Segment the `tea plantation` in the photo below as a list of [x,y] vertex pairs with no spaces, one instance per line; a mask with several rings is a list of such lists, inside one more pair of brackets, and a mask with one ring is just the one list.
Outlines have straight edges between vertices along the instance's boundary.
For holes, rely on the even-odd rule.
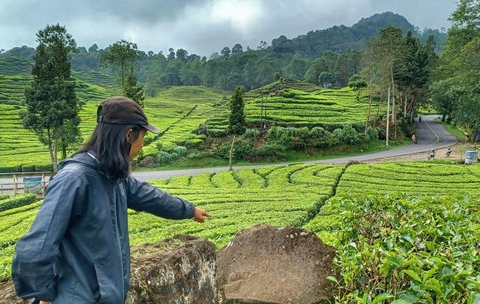
[[[161,129],[161,135],[147,134],[142,157],[151,156],[158,160],[159,151],[175,151],[177,155],[204,142],[207,136],[227,136],[230,93],[206,87],[188,87],[184,86],[167,88],[159,91],[156,97],[150,97],[145,100],[145,109],[150,121]],[[257,89],[245,95],[245,108],[246,122],[250,128],[258,128],[262,119],[261,110],[265,107],[268,126],[278,126],[309,127],[322,126],[329,130],[346,125],[363,125],[369,105],[367,98],[363,97],[357,100],[353,91],[347,88],[339,90],[320,89],[316,86],[294,81],[286,83],[277,82],[263,88],[268,92],[274,92],[269,95],[262,96]],[[2,89],[0,95],[0,140],[3,144],[0,148],[0,172],[31,171],[45,171],[51,168],[47,146],[41,144],[33,132],[23,129],[20,118],[20,112],[25,109],[24,102],[24,91],[31,81],[31,76],[0,76],[0,85]],[[79,115],[82,121],[80,127],[84,142],[96,125],[96,108],[102,100],[118,93],[112,86],[112,79],[99,73],[77,73],[73,74],[77,82],[77,95],[83,106]],[[208,129],[207,133],[199,135],[197,131],[202,124]],[[373,104],[372,111],[379,111],[381,106]],[[75,151],[75,146],[69,153]]]
[[[392,303],[474,303],[480,296],[480,189],[480,165],[464,165],[435,162],[414,162],[410,163],[354,164],[346,165],[302,164],[200,174],[193,176],[180,176],[152,182],[156,186],[193,202],[213,215],[202,225],[189,221],[175,221],[160,219],[148,214],[129,211],[129,228],[132,246],[152,242],[181,233],[193,234],[205,237],[216,244],[218,249],[224,246],[241,230],[262,223],[278,226],[295,225],[314,232],[325,242],[337,248],[338,254],[335,262],[341,269],[338,278],[331,278],[338,282],[338,290],[335,295],[338,303],[371,303],[373,298],[391,299]],[[39,207],[39,202],[0,212],[0,261],[2,277],[10,276],[10,264],[16,240],[28,230]]]

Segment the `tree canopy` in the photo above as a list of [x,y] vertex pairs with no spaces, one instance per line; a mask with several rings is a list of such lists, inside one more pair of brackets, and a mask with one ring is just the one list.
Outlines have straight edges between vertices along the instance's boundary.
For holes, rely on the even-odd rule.
[[70,76],[70,64],[69,55],[76,47],[75,41],[64,26],[56,25],[49,25],[44,29],[40,30],[37,35],[38,46],[35,55],[35,63],[32,71],[33,83],[25,92],[26,111],[21,112],[23,126],[35,132],[42,143],[48,145],[54,171],[57,171],[57,150],[63,150],[63,157],[66,157],[66,151],[69,146],[78,142],[80,138],[78,110],[80,106],[75,93],[75,82]]

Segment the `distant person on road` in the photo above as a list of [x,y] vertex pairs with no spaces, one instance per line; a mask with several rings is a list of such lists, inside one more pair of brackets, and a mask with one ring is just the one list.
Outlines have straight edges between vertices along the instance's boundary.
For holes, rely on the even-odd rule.
[[414,133],[411,138],[412,142],[415,144],[419,143],[418,142],[418,140],[416,136],[415,135]]
[[113,97],[102,102],[97,111],[97,125],[91,137],[81,150],[60,164],[60,169],[48,186],[44,201],[30,230],[17,243],[12,265],[12,275],[17,294],[25,299],[34,298],[33,303],[104,303],[117,304],[125,302],[129,287],[130,275],[130,252],[127,219],[127,208],[146,212],[169,219],[189,219],[202,223],[209,214],[186,200],[171,195],[130,175],[131,163],[142,147],[144,135],[148,131],[158,133],[159,129],[149,123],[142,108],[132,100],[124,97]]
[[449,146],[446,152],[445,157],[448,157],[446,158],[450,157],[450,156],[452,152],[452,150]]
[[421,122],[422,117],[420,116],[419,115],[418,121]]

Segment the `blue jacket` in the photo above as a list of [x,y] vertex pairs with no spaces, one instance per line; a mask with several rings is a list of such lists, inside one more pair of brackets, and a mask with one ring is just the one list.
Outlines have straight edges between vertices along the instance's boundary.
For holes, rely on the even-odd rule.
[[184,219],[194,217],[195,206],[131,176],[115,182],[111,181],[97,169],[97,161],[86,153],[80,153],[62,163],[59,171],[49,184],[44,201],[29,232],[22,237],[17,243],[12,265],[12,277],[18,295],[24,298],[34,298],[55,303],[124,303],[129,286],[130,272],[130,252],[127,222],[127,208],[139,211],[144,211],[169,219]]

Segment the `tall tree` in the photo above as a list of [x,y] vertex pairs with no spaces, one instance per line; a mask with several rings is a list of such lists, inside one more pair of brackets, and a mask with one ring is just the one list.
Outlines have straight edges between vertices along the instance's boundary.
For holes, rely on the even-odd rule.
[[112,66],[118,73],[120,80],[121,87],[123,88],[125,84],[126,78],[128,74],[133,68],[138,54],[137,45],[134,43],[122,39],[122,40],[115,43],[106,48],[101,57],[102,64],[106,67]]
[[33,80],[31,87],[27,88],[25,93],[26,111],[21,112],[23,126],[35,132],[42,143],[48,146],[54,172],[57,172],[57,154],[59,150],[64,151],[64,158],[68,146],[78,142],[80,135],[78,126],[80,122],[78,115],[80,105],[75,93],[75,83],[71,76],[69,54],[76,49],[76,43],[65,27],[58,24],[48,26],[37,33],[38,46],[35,55],[35,62],[32,70]]
[[[373,90],[384,92],[383,97],[389,101],[392,96],[392,106],[391,123],[396,127],[396,114],[395,91],[396,85],[395,81],[397,73],[402,70],[404,62],[402,52],[402,29],[389,26],[381,30],[378,36],[369,41],[363,57],[365,67],[361,75],[366,79],[370,86],[377,87]],[[387,113],[387,119],[390,119],[390,113]],[[388,129],[389,121],[386,121]],[[387,109],[390,108],[388,103]]]
[[133,69],[132,68],[126,77],[126,79],[123,88],[123,92],[124,96],[129,98],[133,100],[142,107],[144,106],[145,94],[144,85],[140,84],[137,83],[137,79],[134,73]]
[[434,79],[431,91],[435,106],[441,111],[444,116],[449,115],[463,127],[466,132],[479,131],[480,125],[476,120],[477,114],[475,104],[480,104],[480,78],[478,58],[480,51],[480,11],[480,1],[476,0],[459,0],[457,9],[451,14],[452,27],[448,30],[448,34],[444,50],[441,55],[438,66],[434,71]]
[[245,130],[245,123],[244,104],[243,95],[245,90],[244,87],[239,85],[235,89],[234,93],[231,98],[230,104],[229,127],[229,132],[236,134],[243,134]]
[[236,44],[232,47],[231,54],[234,55],[238,53],[242,53],[243,52],[243,48],[242,45],[237,43],[238,44]]
[[[430,56],[435,56],[434,51],[434,45],[428,44],[426,46],[422,46],[418,38],[413,37],[412,33],[408,32],[401,45],[402,50],[400,54],[402,57],[394,76],[395,79],[403,96],[402,96],[404,119],[408,114],[412,115],[416,110],[417,104],[420,98],[425,95],[426,87],[430,74]],[[430,44],[434,41],[430,40]]]

